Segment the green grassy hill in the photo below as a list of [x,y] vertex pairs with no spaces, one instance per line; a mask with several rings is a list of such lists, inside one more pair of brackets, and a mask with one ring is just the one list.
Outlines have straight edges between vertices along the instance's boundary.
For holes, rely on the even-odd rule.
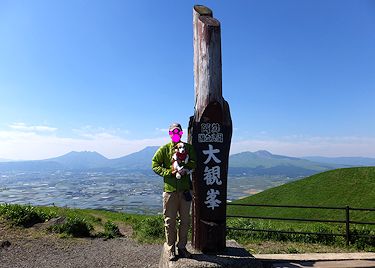
[[[239,200],[233,203],[254,204],[289,205],[322,206],[326,206],[343,207],[347,205],[351,207],[362,208],[375,208],[375,167],[360,167],[356,168],[346,168],[333,170],[317,174],[301,180],[296,181],[266,190],[258,194]],[[242,215],[284,217],[308,218],[329,219],[345,219],[345,211],[312,209],[276,208],[252,207],[229,206],[228,207],[228,215]],[[359,212],[353,211],[351,214],[351,220],[370,221],[375,221],[375,212]]]

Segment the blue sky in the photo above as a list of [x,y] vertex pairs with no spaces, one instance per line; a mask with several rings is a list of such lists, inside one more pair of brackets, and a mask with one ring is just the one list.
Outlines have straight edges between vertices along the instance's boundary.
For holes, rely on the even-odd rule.
[[169,141],[167,129],[171,122],[179,121],[185,129],[194,110],[192,9],[194,4],[202,4],[210,7],[222,26],[223,96],[230,104],[234,129],[231,153],[264,149],[276,154],[295,156],[319,155],[328,156],[362,156],[375,157],[375,1],[200,1],[41,1],[0,1],[0,159],[42,159],[64,154],[70,151],[96,151],[111,159],[140,150],[146,146],[160,145]]

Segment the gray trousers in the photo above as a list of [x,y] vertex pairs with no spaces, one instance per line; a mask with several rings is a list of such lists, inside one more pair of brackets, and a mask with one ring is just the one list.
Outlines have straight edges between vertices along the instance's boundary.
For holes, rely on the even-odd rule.
[[[175,251],[176,241],[178,248],[185,248],[187,243],[188,237],[188,232],[190,224],[190,213],[191,201],[186,201],[184,197],[183,192],[163,192],[163,211],[165,231],[166,241],[169,250]],[[177,227],[176,220],[178,215],[180,220],[179,226],[177,232]]]

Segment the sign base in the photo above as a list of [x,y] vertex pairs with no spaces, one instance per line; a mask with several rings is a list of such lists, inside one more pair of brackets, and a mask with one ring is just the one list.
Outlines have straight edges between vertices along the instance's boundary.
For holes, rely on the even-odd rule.
[[159,268],[184,268],[188,267],[193,268],[203,267],[212,268],[224,267],[239,268],[259,268],[263,267],[261,262],[256,259],[247,251],[234,240],[229,240],[225,242],[227,246],[225,250],[216,254],[208,255],[210,254],[204,254],[201,252],[194,249],[188,244],[187,248],[193,255],[192,259],[180,258],[176,261],[169,261],[168,257],[166,244],[164,244],[159,264]]

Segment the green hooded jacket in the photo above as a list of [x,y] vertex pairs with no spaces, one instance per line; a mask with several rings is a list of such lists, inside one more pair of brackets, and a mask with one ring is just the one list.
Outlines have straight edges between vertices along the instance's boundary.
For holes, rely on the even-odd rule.
[[[174,152],[175,154],[174,148],[177,143],[173,143],[172,141],[165,145],[160,147],[155,154],[152,159],[152,168],[154,172],[164,178],[164,192],[170,192],[191,190],[190,175],[186,174],[179,179],[177,179],[175,175],[172,175],[172,159]],[[189,160],[187,164],[184,165],[184,168],[191,170],[195,169],[196,165],[196,155],[193,146],[184,142],[187,153],[189,156]]]

